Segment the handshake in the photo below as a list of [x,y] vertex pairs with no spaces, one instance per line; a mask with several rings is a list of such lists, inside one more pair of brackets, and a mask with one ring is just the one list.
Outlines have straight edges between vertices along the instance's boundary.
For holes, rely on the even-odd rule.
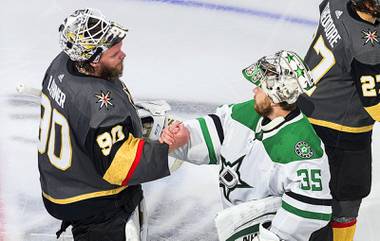
[[161,143],[165,143],[169,145],[169,152],[170,152],[186,144],[190,138],[190,134],[187,128],[186,128],[182,122],[176,121],[175,122],[171,124],[166,128],[163,130],[160,136],[159,141]]

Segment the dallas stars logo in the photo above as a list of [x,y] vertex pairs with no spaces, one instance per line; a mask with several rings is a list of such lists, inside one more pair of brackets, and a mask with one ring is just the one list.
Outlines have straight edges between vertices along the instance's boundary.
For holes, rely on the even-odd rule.
[[253,188],[241,179],[239,170],[245,155],[244,155],[232,163],[228,163],[222,155],[221,159],[222,165],[221,169],[219,173],[219,179],[220,183],[219,186],[223,188],[223,192],[224,196],[227,200],[231,202],[229,198],[230,193],[237,188]]
[[363,31],[361,31],[363,35],[362,37],[365,41],[363,45],[370,43],[373,48],[377,42],[378,45],[379,43],[379,38],[376,30],[372,31],[371,32],[369,28],[367,31],[361,30]]
[[311,158],[313,156],[313,152],[311,146],[307,143],[305,141],[301,141],[297,143],[296,142],[295,148],[295,152],[299,157],[304,158]]
[[114,105],[111,102],[112,98],[110,96],[111,92],[109,91],[108,90],[105,94],[103,91],[100,91],[100,94],[95,94],[95,97],[98,98],[97,102],[95,103],[100,103],[99,110],[103,108],[104,107],[108,110],[109,108],[107,107]]

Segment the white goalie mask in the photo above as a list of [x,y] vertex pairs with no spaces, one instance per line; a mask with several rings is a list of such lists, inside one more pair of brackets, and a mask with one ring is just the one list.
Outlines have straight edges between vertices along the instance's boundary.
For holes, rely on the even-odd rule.
[[287,102],[288,104],[292,104],[296,102],[299,95],[311,89],[314,85],[311,74],[307,66],[299,56],[294,52],[282,50],[276,53],[272,56],[265,56],[261,58],[254,64],[246,68],[242,71],[245,78],[257,86],[263,89],[264,92],[272,99],[274,103]]
[[111,21],[107,20],[99,10],[87,8],[89,9],[85,9],[77,10],[65,19],[63,24],[59,27],[60,35],[60,45],[63,51],[74,61],[82,61],[97,62],[99,59],[101,54],[115,44],[121,41],[125,36],[128,30],[117,24]]

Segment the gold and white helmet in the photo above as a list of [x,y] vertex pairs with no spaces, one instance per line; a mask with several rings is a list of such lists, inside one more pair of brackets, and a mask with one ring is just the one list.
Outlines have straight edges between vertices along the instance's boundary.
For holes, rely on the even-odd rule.
[[83,9],[77,10],[66,18],[63,23],[59,28],[60,36],[60,45],[63,51],[74,61],[83,61],[96,62],[99,60],[101,53],[102,53],[115,44],[121,41],[125,36],[128,30],[119,25],[114,22],[107,20],[99,10],[87,8],[88,9]]
[[296,53],[289,51],[283,50],[276,53],[272,56],[265,56],[259,59],[257,62],[246,68],[242,71],[245,78],[257,86],[263,89],[264,92],[272,99],[274,103],[287,102],[288,104],[292,104],[296,102],[299,95],[311,89],[314,85],[310,70],[300,57]]

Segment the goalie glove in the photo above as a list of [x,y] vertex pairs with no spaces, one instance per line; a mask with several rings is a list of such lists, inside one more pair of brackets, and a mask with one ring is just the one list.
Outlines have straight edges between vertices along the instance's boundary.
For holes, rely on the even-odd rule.
[[[161,134],[162,130],[173,122],[179,119],[168,115],[168,113],[171,109],[170,105],[166,101],[162,100],[158,100],[152,101],[140,101],[135,103],[140,118],[143,126],[143,137],[147,139],[155,141],[158,140]],[[183,162],[182,160],[171,158],[169,158],[169,167],[171,173],[175,172],[179,168],[182,166]]]
[[169,124],[170,120],[168,116],[167,117],[167,112],[171,110],[170,105],[166,101],[162,100],[158,100],[154,101],[144,101],[136,102],[137,111],[142,123],[143,127],[143,134],[144,138],[151,140],[158,140],[163,129]]

